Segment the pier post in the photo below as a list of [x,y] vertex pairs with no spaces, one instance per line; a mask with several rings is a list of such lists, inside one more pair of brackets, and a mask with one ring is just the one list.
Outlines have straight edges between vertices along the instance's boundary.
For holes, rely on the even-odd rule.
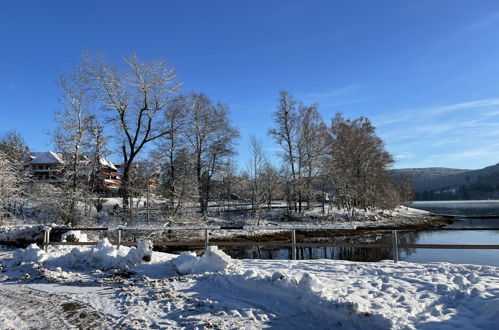
[[394,262],[397,263],[399,260],[398,240],[397,232],[398,231],[394,230],[392,232],[392,249]]
[[118,229],[118,236],[117,249],[119,250],[121,245],[122,235],[122,230],[120,229]]
[[292,256],[292,260],[296,260],[296,231],[294,228],[291,233],[292,248],[291,252]]
[[51,228],[49,228],[44,230],[43,243],[43,250],[46,252],[48,252],[48,248],[50,241],[50,232]]
[[205,229],[205,253],[207,252],[209,245],[209,234],[208,229]]

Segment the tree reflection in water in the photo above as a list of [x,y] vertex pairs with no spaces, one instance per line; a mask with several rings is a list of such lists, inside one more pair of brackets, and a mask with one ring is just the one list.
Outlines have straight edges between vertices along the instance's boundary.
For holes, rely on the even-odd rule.
[[[382,260],[393,259],[393,252],[391,248],[362,248],[326,246],[328,247],[297,247],[297,259],[301,260],[320,259],[329,259],[368,262],[376,262]],[[288,247],[268,247],[264,246],[258,247],[253,246],[251,247],[221,248],[233,258],[238,259],[291,259],[291,249]],[[392,245],[391,233],[383,233],[381,234],[371,234],[354,236],[336,237],[319,237],[309,238],[299,243],[324,243],[326,242],[370,244],[383,244],[388,246]],[[420,232],[399,232],[399,244],[414,244],[419,240]],[[405,256],[411,255],[416,249],[401,249]]]

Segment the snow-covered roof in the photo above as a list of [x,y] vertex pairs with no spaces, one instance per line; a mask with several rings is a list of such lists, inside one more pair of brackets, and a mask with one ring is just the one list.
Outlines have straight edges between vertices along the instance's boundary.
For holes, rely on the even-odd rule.
[[[31,152],[28,158],[28,162],[32,164],[63,164],[64,162],[62,158],[62,155],[56,152],[50,151],[44,152]],[[117,171],[117,167],[103,157],[100,157],[99,162],[100,165],[110,168]],[[82,160],[87,160],[90,158],[86,155],[81,155]]]
[[117,171],[117,169],[111,162],[107,161],[104,157],[100,157],[99,161],[100,165],[109,167],[110,168]]
[[61,155],[55,152],[51,151],[46,151],[48,152],[31,152],[29,156],[29,159],[30,163],[35,164],[63,164],[64,162]]

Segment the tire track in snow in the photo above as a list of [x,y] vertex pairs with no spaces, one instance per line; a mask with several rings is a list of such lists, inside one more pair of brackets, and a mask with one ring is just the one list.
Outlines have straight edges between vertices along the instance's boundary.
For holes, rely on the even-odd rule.
[[0,310],[5,310],[5,316],[12,317],[14,314],[17,320],[7,320],[9,322],[23,326],[27,329],[66,329],[70,328],[85,329],[111,329],[112,325],[105,316],[94,309],[79,302],[56,295],[37,290],[25,289],[18,291],[13,291],[4,287],[0,287]]

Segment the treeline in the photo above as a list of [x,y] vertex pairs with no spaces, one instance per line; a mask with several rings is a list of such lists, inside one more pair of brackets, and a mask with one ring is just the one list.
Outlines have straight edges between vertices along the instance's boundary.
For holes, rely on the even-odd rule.
[[[61,153],[64,165],[60,173],[65,177],[58,186],[44,187],[42,194],[57,202],[58,220],[75,225],[78,221],[79,205],[87,205],[92,200],[100,210],[102,200],[90,183],[96,180],[80,180],[95,175],[94,169],[83,168],[81,160],[83,156],[97,164],[100,158],[109,156],[111,144],[121,156],[121,182],[120,193],[123,203],[122,221],[130,220],[139,204],[134,205],[134,198],[151,194],[163,197],[166,202],[161,207],[160,218],[181,217],[196,204],[203,215],[207,212],[210,201],[249,200],[256,217],[275,199],[286,199],[290,212],[301,212],[314,202],[332,199],[340,206],[348,209],[392,208],[409,200],[412,194],[405,181],[393,179],[386,170],[394,163],[368,119],[363,117],[354,120],[346,119],[339,113],[327,125],[318,113],[318,105],[305,105],[287,92],[280,91],[268,134],[281,148],[280,162],[270,160],[273,155],[265,154],[262,143],[252,135],[250,145],[250,158],[245,169],[238,169],[235,162],[236,148],[239,132],[230,119],[228,105],[212,100],[204,93],[182,93],[180,83],[173,69],[160,60],[142,62],[135,53],[126,58],[122,66],[113,66],[102,56],[93,56],[86,54],[79,65],[71,72],[59,78],[63,110],[56,114],[57,128],[51,135],[57,151]],[[4,137],[0,151],[0,202],[12,205],[4,196],[11,194],[3,186],[21,187],[26,180],[17,177],[21,157],[8,155],[13,150],[23,150],[25,157],[27,149],[20,136],[15,143]],[[21,196],[23,188],[15,193]]]
[[281,147],[281,160],[284,165],[283,176],[285,196],[292,209],[301,213],[304,202],[308,209],[318,190],[333,197],[337,205],[348,209],[357,208],[367,209],[374,208],[391,208],[409,201],[413,195],[409,182],[403,179],[395,179],[388,174],[388,169],[393,163],[393,158],[385,149],[383,141],[376,135],[375,129],[367,118],[363,117],[354,120],[346,119],[340,114],[336,114],[329,125],[324,123],[318,111],[318,105],[306,105],[296,99],[289,93],[280,91],[277,109],[273,114],[274,126],[267,132]]
[[468,181],[457,186],[449,186],[436,189],[419,191],[415,193],[415,200],[427,201],[436,200],[476,200],[499,199],[499,172],[496,172],[485,175],[478,175],[472,182]]

